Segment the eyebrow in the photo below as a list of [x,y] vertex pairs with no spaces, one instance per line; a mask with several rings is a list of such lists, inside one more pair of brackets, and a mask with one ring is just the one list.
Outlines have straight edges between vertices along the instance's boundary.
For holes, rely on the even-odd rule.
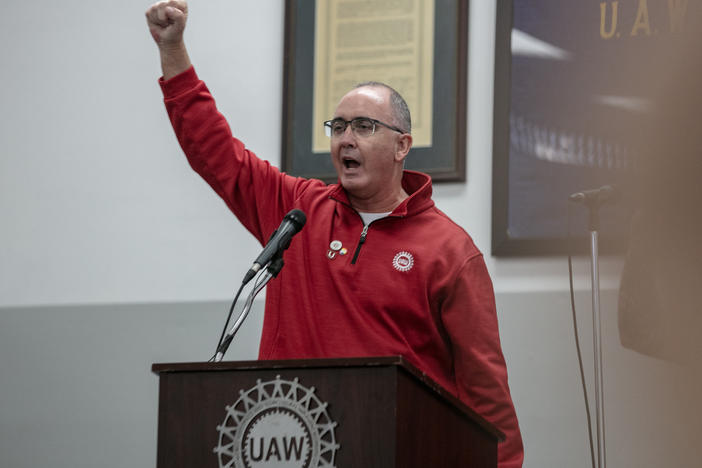
[[342,117],[335,117],[330,120],[334,120],[333,121],[339,120],[348,121],[352,121],[356,119],[360,119],[379,120],[374,118],[363,115],[360,116],[352,117],[353,118],[349,119],[348,120]]

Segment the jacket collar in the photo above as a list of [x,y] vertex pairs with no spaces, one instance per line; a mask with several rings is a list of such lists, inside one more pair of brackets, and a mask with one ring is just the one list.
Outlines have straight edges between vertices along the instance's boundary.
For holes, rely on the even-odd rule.
[[[434,202],[431,198],[432,192],[431,178],[426,174],[419,172],[408,170],[403,171],[402,185],[409,197],[399,204],[390,215],[401,217],[413,215],[430,208],[434,206]],[[330,185],[331,191],[329,197],[337,201],[345,204],[351,206],[346,192],[338,182],[337,184]]]

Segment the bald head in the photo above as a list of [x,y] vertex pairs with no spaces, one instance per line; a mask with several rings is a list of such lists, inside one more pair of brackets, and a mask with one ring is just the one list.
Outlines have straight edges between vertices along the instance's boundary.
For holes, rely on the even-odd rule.
[[353,88],[356,89],[365,87],[378,88],[383,88],[389,91],[390,99],[390,104],[392,116],[394,121],[393,124],[404,131],[406,133],[411,133],[411,117],[409,107],[404,99],[395,89],[384,83],[373,81],[367,81],[358,84]]

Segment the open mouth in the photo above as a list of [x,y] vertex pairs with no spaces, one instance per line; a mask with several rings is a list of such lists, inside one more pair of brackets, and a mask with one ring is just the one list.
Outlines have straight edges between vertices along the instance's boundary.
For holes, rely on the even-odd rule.
[[350,169],[358,168],[361,164],[359,162],[353,159],[349,158],[344,158],[343,157],[342,162],[345,168]]

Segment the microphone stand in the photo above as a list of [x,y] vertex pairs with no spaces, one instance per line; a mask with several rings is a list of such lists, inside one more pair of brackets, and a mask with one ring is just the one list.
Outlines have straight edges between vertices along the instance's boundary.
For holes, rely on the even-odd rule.
[[601,330],[600,297],[598,250],[599,208],[609,201],[616,201],[620,196],[620,192],[613,186],[608,185],[594,190],[586,190],[570,195],[569,200],[573,202],[583,203],[589,210],[589,228],[591,236],[591,275],[592,297],[593,329],[593,340],[595,389],[597,455],[599,468],[606,468],[605,431],[603,366]]
[[596,199],[593,203],[585,203],[589,211],[589,226],[591,241],[591,280],[592,298],[594,363],[596,420],[597,438],[598,468],[606,468],[605,434],[603,376],[600,300],[599,268],[598,249],[599,209],[601,204]]
[[262,276],[260,280],[256,282],[245,303],[242,311],[222,342],[214,358],[214,362],[221,362],[236,333],[248,315],[252,306],[255,297],[267,284],[271,279],[275,278],[282,268],[284,264],[282,257],[282,249],[272,259],[266,271]]

